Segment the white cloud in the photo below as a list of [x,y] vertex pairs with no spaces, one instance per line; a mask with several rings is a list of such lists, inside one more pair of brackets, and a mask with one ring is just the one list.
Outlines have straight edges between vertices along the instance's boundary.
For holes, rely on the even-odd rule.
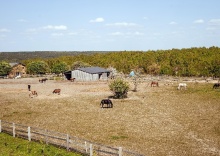
[[135,26],[139,26],[137,24],[133,23],[132,23],[123,22],[119,23],[105,24],[108,26],[117,26],[122,27],[120,26],[126,27]]
[[8,29],[2,28],[1,30],[0,28],[0,32],[12,32]]
[[63,36],[65,34],[61,33],[53,33],[50,35],[55,36],[57,37],[58,36]]
[[197,24],[201,24],[205,22],[204,21],[203,19],[197,19],[199,20],[195,20],[193,23]]
[[6,36],[7,35],[2,35],[4,34],[0,35],[0,38],[5,38]]
[[129,32],[125,33],[119,32],[114,32],[108,35],[117,36],[123,36],[121,35],[128,36],[132,36],[136,35],[137,36],[144,35],[144,34],[137,31],[135,32]]
[[38,30],[34,28],[29,28],[31,29],[27,29],[24,33],[21,34],[29,35],[33,34],[37,34],[38,32]]
[[104,19],[100,17],[92,20],[89,21],[92,22],[104,22]]
[[67,35],[78,35],[78,33],[76,32],[72,32]]
[[163,34],[156,32],[152,34],[155,36],[161,36]]
[[63,25],[56,26],[50,25],[46,25],[48,26],[43,27],[43,29],[56,30],[67,30],[67,26]]
[[31,29],[27,29],[26,32],[34,32],[38,31],[34,28],[29,28]]
[[124,34],[120,32],[113,32],[115,33],[111,33],[110,35],[115,36],[120,36]]
[[144,34],[137,31],[133,34],[136,35],[144,35]]
[[176,25],[178,23],[174,21],[173,21],[168,24],[172,25]]
[[21,22],[27,22],[27,20],[23,19],[19,19],[16,21]]
[[219,30],[220,28],[220,19],[211,19],[208,23],[209,26],[205,29],[210,31]]
[[220,26],[220,19],[212,19],[209,21],[209,25],[216,26]]

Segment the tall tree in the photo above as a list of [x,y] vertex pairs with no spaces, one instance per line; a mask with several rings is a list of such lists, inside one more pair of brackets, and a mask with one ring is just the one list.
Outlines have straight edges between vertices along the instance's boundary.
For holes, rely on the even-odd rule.
[[63,73],[62,74],[69,69],[67,64],[64,62],[59,62],[55,63],[52,67],[51,72],[57,74]]
[[51,71],[50,70],[50,69],[48,65],[45,61],[36,61],[32,62],[31,61],[28,65],[27,63],[27,72],[30,74],[44,74]]
[[0,64],[0,75],[6,75],[10,72],[12,68],[9,63],[5,61],[1,61]]

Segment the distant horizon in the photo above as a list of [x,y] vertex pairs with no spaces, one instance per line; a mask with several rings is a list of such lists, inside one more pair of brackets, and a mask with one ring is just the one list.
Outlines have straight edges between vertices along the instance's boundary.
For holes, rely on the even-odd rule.
[[171,0],[156,0],[152,1],[144,0],[113,0],[109,1],[97,0],[82,0],[78,1],[68,0],[63,1],[57,0],[40,0],[36,1],[22,0],[17,1],[2,1],[0,8],[0,51],[10,52],[29,51],[150,51],[177,49],[196,47],[205,47],[220,46],[220,0],[214,0],[210,1],[192,0],[177,1]]
[[177,50],[185,49],[200,48],[208,48],[206,49],[213,47],[220,48],[217,46],[212,46],[208,47],[202,46],[201,47],[197,47],[183,48],[176,48],[168,49],[164,49],[150,50],[152,49],[146,50],[90,50],[84,51],[70,50],[66,51],[68,50],[45,50],[39,51],[41,50],[27,51],[0,51],[0,53],[9,52],[9,53],[12,52],[10,53],[17,52],[123,52],[127,51],[136,52],[140,52],[155,51],[166,51],[174,49],[179,49]]

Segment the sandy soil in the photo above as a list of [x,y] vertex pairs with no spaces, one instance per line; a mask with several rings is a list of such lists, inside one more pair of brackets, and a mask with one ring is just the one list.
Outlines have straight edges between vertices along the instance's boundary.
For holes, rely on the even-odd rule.
[[[188,84],[187,90],[176,90],[177,85],[180,80],[170,79],[159,80],[159,87],[150,87],[151,78],[144,78],[138,86],[137,92],[129,91],[127,99],[112,99],[114,108],[100,108],[100,103],[101,99],[114,95],[110,92],[107,81],[91,82],[79,82],[59,81],[49,80],[45,83],[39,83],[37,78],[25,78],[21,79],[0,79],[0,119],[8,121],[36,127],[48,129],[68,134],[115,147],[122,147],[126,149],[138,152],[145,155],[178,155],[195,156],[220,155],[220,91],[211,89],[216,80],[190,79],[181,79]],[[28,84],[31,84],[31,90],[35,90],[39,93],[37,97],[29,98]],[[53,94],[52,91],[57,88],[61,89],[61,95]],[[135,86],[130,81],[131,89]]]

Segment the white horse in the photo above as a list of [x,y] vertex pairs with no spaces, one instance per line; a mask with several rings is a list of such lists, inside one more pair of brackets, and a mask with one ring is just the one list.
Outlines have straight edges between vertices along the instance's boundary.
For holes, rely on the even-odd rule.
[[178,87],[177,88],[178,90],[182,90],[184,88],[186,91],[187,85],[186,83],[179,83]]

